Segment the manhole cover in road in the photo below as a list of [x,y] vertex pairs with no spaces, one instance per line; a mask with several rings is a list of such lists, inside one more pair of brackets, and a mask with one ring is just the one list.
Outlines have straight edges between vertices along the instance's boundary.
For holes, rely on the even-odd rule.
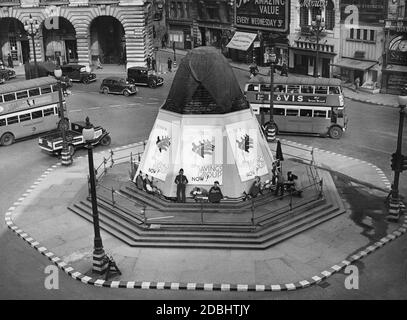
[[325,281],[320,283],[317,285],[324,289],[325,288],[329,287],[330,285],[330,283],[329,283]]

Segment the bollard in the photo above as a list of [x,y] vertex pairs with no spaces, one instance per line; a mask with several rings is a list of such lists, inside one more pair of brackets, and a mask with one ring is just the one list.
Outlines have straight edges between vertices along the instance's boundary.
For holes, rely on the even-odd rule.
[[269,142],[274,142],[276,139],[276,130],[275,126],[271,126],[269,125],[266,130],[266,135],[268,143]]
[[112,196],[112,205],[114,206],[115,205],[114,192],[115,192],[113,187],[111,188]]
[[107,172],[106,164],[107,162],[107,160],[104,156],[103,160],[104,158],[103,162],[104,168],[104,174],[108,173]]
[[114,164],[114,159],[113,158],[114,154],[113,150],[110,150],[110,155],[111,163],[110,168],[112,168]]
[[320,189],[319,198],[322,198],[323,196],[323,179],[322,177],[319,183],[320,185]]

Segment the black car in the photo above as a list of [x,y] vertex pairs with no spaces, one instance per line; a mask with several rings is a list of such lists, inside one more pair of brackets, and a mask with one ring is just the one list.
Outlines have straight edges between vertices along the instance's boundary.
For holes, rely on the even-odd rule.
[[137,90],[136,86],[132,83],[123,78],[117,77],[108,77],[103,80],[101,85],[100,88],[100,92],[106,94],[112,93],[113,94],[121,94],[125,96],[130,96],[128,95],[136,94],[138,90]]
[[61,67],[63,75],[69,77],[72,81],[81,82],[87,84],[93,81],[96,81],[96,76],[95,74],[88,71],[87,72],[87,68],[85,65],[73,64],[66,64],[62,66]]
[[159,86],[163,85],[164,79],[154,74],[153,71],[145,67],[132,67],[127,70],[127,76],[128,80],[138,85],[145,85],[151,88],[155,88]]
[[[15,71],[4,67],[4,65],[0,65],[0,79],[3,78],[4,80],[8,80],[16,77],[16,75]],[[0,81],[1,83],[1,79]]]

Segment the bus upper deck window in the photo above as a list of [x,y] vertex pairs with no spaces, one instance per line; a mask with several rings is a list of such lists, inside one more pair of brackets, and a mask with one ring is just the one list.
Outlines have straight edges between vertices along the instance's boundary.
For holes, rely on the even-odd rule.
[[313,94],[314,92],[314,86],[302,86],[301,91],[303,92],[301,93],[306,93]]
[[17,97],[17,99],[24,99],[28,98],[28,93],[25,89],[25,91],[21,91],[16,93]]
[[315,89],[315,94],[327,94],[328,92],[328,87],[324,86],[317,86]]
[[268,84],[264,84],[266,85],[261,85],[260,87],[260,91],[266,92],[270,92],[270,87],[272,87]]
[[16,100],[15,94],[13,93],[9,94],[5,94],[4,96],[4,100],[5,102],[12,101]]
[[300,86],[298,85],[288,85],[287,88],[287,93],[291,93],[291,94],[295,93],[299,93],[300,91]]
[[40,89],[38,88],[34,88],[36,89],[30,89],[29,92],[29,96],[31,96],[29,97],[36,96],[40,95]]
[[43,94],[50,93],[51,91],[51,87],[49,86],[43,86],[45,87],[41,87],[41,94]]
[[274,92],[281,93],[285,93],[285,86],[281,85],[276,85],[278,86],[275,86]]
[[340,94],[340,88],[335,86],[336,87],[331,87],[330,85],[329,90],[329,94]]

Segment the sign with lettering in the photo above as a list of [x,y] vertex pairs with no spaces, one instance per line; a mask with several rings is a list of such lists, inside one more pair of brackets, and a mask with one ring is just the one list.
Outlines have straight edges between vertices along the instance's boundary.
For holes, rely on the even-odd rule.
[[385,9],[385,1],[381,0],[340,0],[341,17],[341,21],[344,21],[349,14],[350,13],[346,13],[345,9],[350,6],[356,6],[358,10],[359,22],[367,23],[376,25],[384,23],[385,14],[386,10]]
[[288,32],[289,8],[290,0],[236,0],[235,5],[235,26],[245,28],[281,32]]
[[[309,103],[319,103],[324,104],[328,101],[326,96],[314,95],[306,96],[302,95],[284,94],[276,94],[275,92],[273,101],[276,102],[288,102]],[[261,101],[268,101],[270,100],[270,96],[269,94],[259,93],[260,94],[256,94],[256,100]]]

